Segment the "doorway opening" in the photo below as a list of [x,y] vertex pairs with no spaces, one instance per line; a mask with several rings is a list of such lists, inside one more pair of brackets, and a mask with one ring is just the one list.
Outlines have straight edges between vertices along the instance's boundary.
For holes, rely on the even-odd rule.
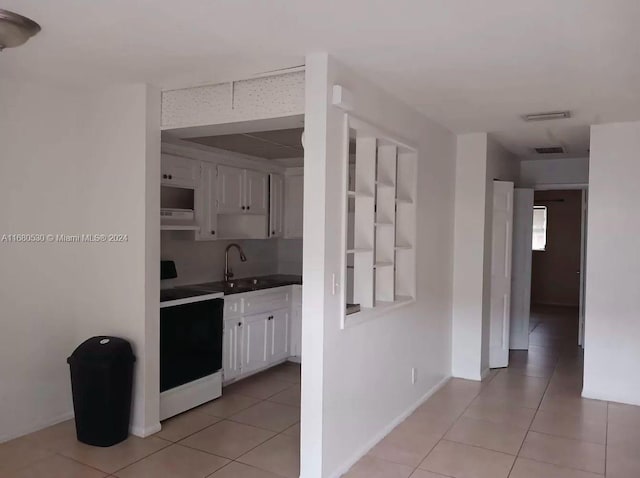
[[584,244],[584,214],[585,192],[581,190],[540,190],[534,192],[534,203],[532,233],[530,330],[530,347],[544,347],[549,354],[561,354],[582,345],[582,322],[581,318],[583,294]]

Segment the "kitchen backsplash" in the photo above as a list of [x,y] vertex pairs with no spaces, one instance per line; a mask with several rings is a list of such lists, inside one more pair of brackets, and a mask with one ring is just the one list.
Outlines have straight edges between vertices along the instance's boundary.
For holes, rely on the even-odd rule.
[[236,278],[282,273],[287,274],[302,274],[302,240],[259,240],[195,241],[185,233],[164,231],[161,235],[161,260],[175,260],[178,278],[171,280],[171,285],[180,285],[223,280],[225,249],[227,245],[234,242],[239,244],[243,249],[247,258],[247,262],[241,263],[237,250],[231,250],[229,254],[229,262]]

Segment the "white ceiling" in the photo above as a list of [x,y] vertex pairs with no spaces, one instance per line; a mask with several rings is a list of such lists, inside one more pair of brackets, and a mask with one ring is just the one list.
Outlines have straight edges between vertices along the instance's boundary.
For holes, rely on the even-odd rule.
[[[640,0],[629,0],[181,0],[3,0],[2,7],[34,18],[44,30],[24,46],[0,53],[0,76],[43,78],[79,83],[113,81],[145,81],[172,88],[245,77],[264,71],[302,64],[306,52],[326,50],[454,132],[489,131],[514,152],[525,156],[533,146],[563,144],[572,156],[584,155],[588,147],[588,124],[640,119]],[[571,109],[572,119],[526,125],[520,118],[523,113]]]

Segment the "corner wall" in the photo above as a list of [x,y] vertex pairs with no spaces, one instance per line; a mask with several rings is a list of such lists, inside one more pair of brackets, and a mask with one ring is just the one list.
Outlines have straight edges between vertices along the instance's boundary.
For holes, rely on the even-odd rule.
[[[303,346],[304,352],[302,384],[301,478],[337,477],[343,473],[451,373],[451,299],[455,148],[455,136],[324,54],[307,56],[306,90],[303,281]],[[332,295],[332,274],[338,274],[342,258],[342,216],[338,214],[345,194],[340,179],[344,111],[331,105],[331,89],[334,84],[340,84],[354,94],[354,112],[364,119],[414,142],[419,146],[417,214],[417,299],[415,303],[345,329],[340,329],[341,305],[338,295]],[[411,367],[418,368],[418,382],[411,385]]]
[[452,348],[452,376],[479,381],[489,371],[489,341],[490,305],[493,180],[513,181],[517,179],[519,165],[515,157],[485,133],[471,133],[457,136],[455,199],[454,271],[453,276],[453,325]]
[[1,80],[0,85],[2,159],[0,163],[0,234],[126,234],[125,242],[0,242],[0,301],[2,305],[0,345],[0,442],[72,417],[68,357],[80,342],[93,335],[119,335],[132,341],[137,355],[132,429],[141,435],[158,423],[157,404],[157,349],[152,345],[157,335],[159,263],[159,174],[159,93],[142,84],[82,90],[44,84]]
[[591,132],[586,281],[585,355],[583,396],[593,398],[640,405],[640,382],[637,377],[640,364],[640,297],[638,290],[640,271],[640,255],[638,251],[640,190],[637,183],[640,172],[640,122],[592,125]]

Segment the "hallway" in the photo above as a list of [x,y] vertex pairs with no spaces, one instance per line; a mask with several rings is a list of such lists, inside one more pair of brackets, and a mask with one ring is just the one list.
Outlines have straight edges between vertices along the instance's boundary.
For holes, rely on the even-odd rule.
[[452,379],[351,469],[348,478],[529,478],[594,478],[605,476],[609,478],[636,478],[640,476],[640,407],[582,399],[582,351],[577,345],[577,309],[545,306],[532,311],[529,352],[511,351],[509,369],[494,370],[483,383]]

